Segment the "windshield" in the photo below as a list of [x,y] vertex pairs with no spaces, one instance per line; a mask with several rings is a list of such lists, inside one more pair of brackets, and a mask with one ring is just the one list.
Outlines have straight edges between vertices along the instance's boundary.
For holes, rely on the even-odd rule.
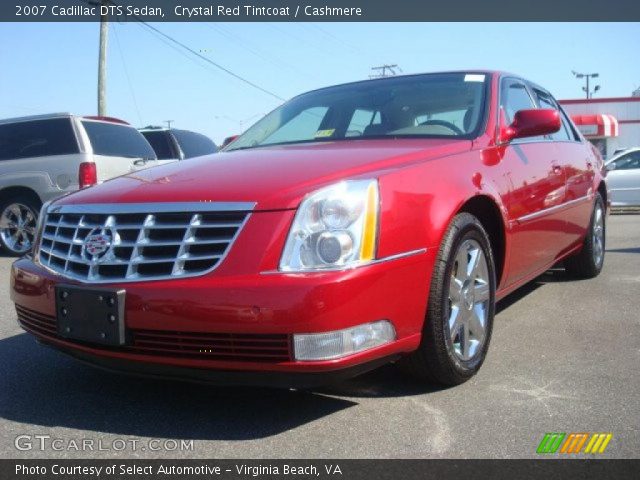
[[336,86],[304,94],[293,99],[273,111],[249,129],[228,147],[227,151],[272,145],[326,141],[405,137],[410,138],[474,138],[478,134],[484,115],[487,75],[474,73],[444,73],[400,77]]

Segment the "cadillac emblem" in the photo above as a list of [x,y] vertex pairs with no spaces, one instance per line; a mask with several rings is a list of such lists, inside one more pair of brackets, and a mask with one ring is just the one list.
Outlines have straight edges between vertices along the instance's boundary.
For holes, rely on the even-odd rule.
[[82,256],[86,259],[96,262],[103,258],[110,249],[113,241],[113,235],[110,229],[106,228],[96,228],[91,230],[84,240],[82,246]]

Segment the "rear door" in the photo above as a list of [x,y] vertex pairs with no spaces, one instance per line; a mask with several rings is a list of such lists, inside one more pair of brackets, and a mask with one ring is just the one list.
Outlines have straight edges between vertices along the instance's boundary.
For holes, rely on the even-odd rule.
[[[510,191],[505,205],[508,211],[511,230],[511,244],[507,284],[512,284],[548,266],[558,254],[561,249],[560,242],[565,225],[564,219],[557,209],[565,200],[565,173],[553,143],[547,137],[532,137],[513,140],[506,145],[503,160],[510,184]],[[503,78],[501,82],[500,97],[500,108],[506,124],[510,124],[518,110],[537,108],[532,93],[522,80],[514,78]]]
[[128,125],[116,123],[86,119],[81,119],[80,123],[86,135],[97,170],[98,181],[102,181],[139,170],[157,165],[157,160],[155,152],[140,132]]
[[612,203],[615,206],[640,206],[640,150],[628,153],[621,156],[607,165],[608,170],[607,177],[608,185],[611,191]]
[[566,224],[564,230],[565,234],[558,238],[559,245],[563,250],[573,248],[577,242],[581,242],[590,222],[593,205],[592,193],[596,164],[590,145],[582,141],[565,114],[551,95],[538,87],[533,86],[532,91],[539,108],[555,109],[559,111],[562,123],[560,130],[547,136],[554,144],[556,163],[562,167],[566,178],[566,189],[564,201],[561,206],[563,218]]

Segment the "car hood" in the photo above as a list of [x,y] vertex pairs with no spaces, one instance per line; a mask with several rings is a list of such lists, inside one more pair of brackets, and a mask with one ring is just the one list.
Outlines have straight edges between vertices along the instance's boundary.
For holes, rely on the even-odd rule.
[[358,140],[265,147],[220,153],[173,163],[132,173],[75,193],[60,200],[55,204],[170,202],[256,202],[256,210],[295,209],[304,195],[324,185],[343,179],[378,175],[384,171],[412,163],[425,161],[471,149],[472,142],[468,140],[428,139],[382,139],[378,140]]

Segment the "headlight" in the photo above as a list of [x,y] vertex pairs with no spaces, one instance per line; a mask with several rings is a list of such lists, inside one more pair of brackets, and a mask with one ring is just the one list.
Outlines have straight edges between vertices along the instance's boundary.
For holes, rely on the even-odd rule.
[[359,265],[369,262],[375,258],[378,227],[379,197],[377,180],[354,180],[342,182],[319,190],[304,199],[297,212],[287,240],[280,264],[280,271],[296,272],[316,270],[329,270]]

